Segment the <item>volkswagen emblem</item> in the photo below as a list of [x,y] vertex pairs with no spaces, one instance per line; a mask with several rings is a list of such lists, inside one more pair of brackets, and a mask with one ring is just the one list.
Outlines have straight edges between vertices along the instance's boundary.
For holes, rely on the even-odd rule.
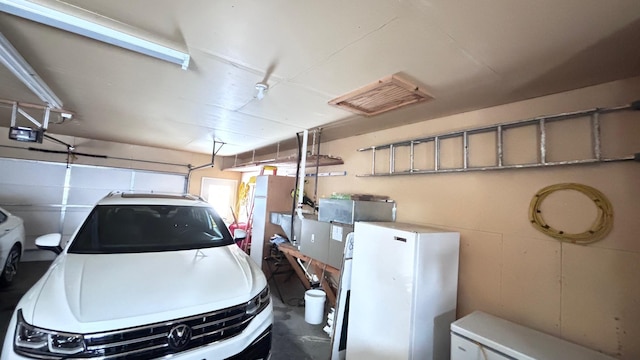
[[190,327],[184,324],[180,324],[171,328],[167,337],[169,347],[173,350],[180,350],[185,347],[190,340],[192,335],[192,331]]

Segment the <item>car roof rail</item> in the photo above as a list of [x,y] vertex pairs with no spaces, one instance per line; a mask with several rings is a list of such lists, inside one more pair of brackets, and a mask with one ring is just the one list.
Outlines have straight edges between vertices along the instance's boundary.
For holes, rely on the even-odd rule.
[[116,190],[108,193],[105,198],[113,197],[118,195],[124,198],[139,198],[137,197],[151,198],[155,197],[160,198],[181,198],[189,200],[207,202],[204,198],[198,195],[187,193],[173,193],[143,192],[131,192]]
[[201,196],[188,193],[184,193],[186,194],[183,194],[183,197],[193,200],[197,200],[205,202],[207,201],[201,197]]
[[106,198],[114,196],[122,193],[122,191],[112,191],[110,192],[105,196]]

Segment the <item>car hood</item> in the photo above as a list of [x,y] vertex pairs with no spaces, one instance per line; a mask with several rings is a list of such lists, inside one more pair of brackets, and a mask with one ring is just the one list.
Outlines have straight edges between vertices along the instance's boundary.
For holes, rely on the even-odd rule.
[[235,245],[223,247],[197,250],[126,254],[61,254],[49,271],[30,313],[27,309],[23,309],[27,321],[36,326],[55,330],[83,333],[116,329],[169,320],[207,312],[246,302],[266,286],[264,276],[255,264]]

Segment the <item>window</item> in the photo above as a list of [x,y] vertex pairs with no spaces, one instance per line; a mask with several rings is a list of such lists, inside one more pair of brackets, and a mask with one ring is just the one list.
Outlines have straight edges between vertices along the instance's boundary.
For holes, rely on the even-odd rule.
[[96,253],[100,254],[188,250],[230,245],[233,241],[225,225],[212,208],[199,206],[145,205],[100,205],[95,207],[83,225],[70,248],[68,253]]
[[1,211],[0,212],[0,224],[4,223],[7,219],[7,215],[5,214]]

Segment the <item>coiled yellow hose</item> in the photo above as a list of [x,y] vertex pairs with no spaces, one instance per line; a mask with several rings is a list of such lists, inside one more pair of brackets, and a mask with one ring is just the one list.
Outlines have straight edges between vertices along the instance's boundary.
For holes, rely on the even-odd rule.
[[[603,193],[596,189],[585,185],[574,183],[563,183],[549,186],[538,191],[531,201],[529,212],[529,219],[535,228],[546,235],[550,236],[559,240],[576,244],[586,244],[595,242],[605,237],[611,230],[613,226],[613,208],[610,202]],[[580,192],[590,198],[594,203],[598,209],[598,216],[590,228],[584,232],[575,234],[567,233],[561,230],[554,229],[545,222],[540,211],[540,205],[547,196],[558,190],[574,190]]]

